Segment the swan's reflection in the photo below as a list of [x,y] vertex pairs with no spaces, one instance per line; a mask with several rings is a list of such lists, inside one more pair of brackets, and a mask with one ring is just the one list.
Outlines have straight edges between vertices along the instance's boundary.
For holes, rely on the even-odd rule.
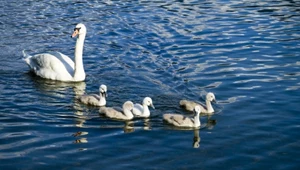
[[[78,137],[83,136],[88,134],[88,132],[83,131],[79,131],[75,133],[71,136],[76,137]],[[87,143],[88,142],[87,138],[80,138],[78,139],[77,139],[73,142],[76,143]]]
[[[70,102],[70,104],[73,98],[73,102],[72,106],[75,111],[74,114],[75,115],[74,122],[75,122],[75,126],[80,128],[84,127],[84,124],[88,118],[88,111],[84,108],[81,105],[77,99],[77,98],[85,93],[86,86],[86,82],[66,82],[54,81],[41,78],[36,76],[29,73],[29,75],[33,81],[36,88],[40,91],[45,94],[62,98],[70,98],[68,95],[72,94],[67,91],[70,89],[72,89],[74,93],[74,97],[71,97]],[[88,141],[86,137],[81,137],[88,134],[88,132],[80,131],[77,132],[75,132],[72,136],[76,139],[72,142],[77,144],[82,143],[87,143]],[[85,150],[85,148],[81,148],[80,150]]]
[[198,129],[194,129],[193,133],[194,131],[193,144],[193,148],[199,148],[200,146],[200,142],[201,138],[200,140],[200,134],[199,136],[200,130]]
[[151,130],[150,123],[150,119],[148,118],[142,119],[143,121],[143,125],[141,126],[134,126],[134,122],[135,123],[139,125],[140,124],[140,120],[135,121],[137,122],[131,121],[127,121],[125,122],[124,131],[125,133],[134,132],[136,130],[142,129],[143,130]]
[[134,124],[134,122],[132,121],[125,121],[125,123],[123,129],[124,133],[131,133],[135,131]]
[[[84,124],[88,118],[87,115],[85,115],[83,111],[79,110],[75,111],[74,113],[76,116],[76,118],[74,118],[75,126],[79,128],[81,128],[85,125]],[[87,137],[81,137],[86,135],[90,134],[89,133],[85,131],[77,131],[79,132],[75,132],[72,136],[76,138],[73,143],[76,144],[88,143],[88,141]],[[74,107],[74,108],[81,107],[78,105],[76,105],[76,101]],[[87,149],[85,148],[80,148],[78,149],[82,151],[85,150]]]
[[204,125],[207,129],[212,130],[217,123],[218,122],[214,119],[211,119],[212,116],[207,116],[207,120],[205,125],[204,123]]
[[49,94],[55,96],[64,98],[67,97],[67,90],[71,88],[73,88],[73,90],[76,96],[83,95],[85,91],[86,85],[86,83],[84,82],[67,82],[55,81],[41,78],[35,75],[31,72],[27,72],[29,73],[27,75],[29,76],[37,90],[38,90],[46,94]]
[[74,118],[75,126],[78,127],[83,127],[84,125],[84,124],[88,118],[85,114],[84,116],[84,112],[80,111],[75,111],[75,113],[73,113],[77,116]]
[[75,133],[71,136],[77,137],[80,136],[88,135],[87,134],[89,133],[84,131],[79,131]]
[[[81,106],[76,98],[77,98],[85,93],[86,86],[86,82],[63,82],[50,80],[41,78],[30,72],[28,74],[29,78],[30,77],[34,84],[37,90],[38,90],[45,94],[62,98],[72,98],[69,103],[71,103],[73,98],[73,102],[72,107],[76,110],[75,113],[75,118],[76,126],[78,127],[82,127],[87,117],[84,113],[84,109]],[[75,97],[68,96],[68,95],[73,94],[68,92],[69,89],[72,89],[74,93]],[[56,100],[55,103],[59,103]]]
[[77,144],[80,143],[88,143],[88,142],[87,138],[79,138],[81,139],[77,139],[73,142]]
[[82,107],[80,103],[77,99],[77,98],[85,93],[85,82],[84,84],[75,86],[73,88],[75,96],[73,100],[74,100],[74,104],[73,107],[75,110],[74,115],[75,113],[75,119],[74,117],[75,125],[75,126],[79,127],[83,127],[84,125],[84,124],[88,118],[87,111]]
[[193,132],[192,147],[195,148],[199,148],[200,146],[200,140],[201,142],[200,133],[200,129],[202,128],[184,128],[180,127],[182,128],[176,127],[172,127],[173,130],[184,131],[191,131]]
[[[118,120],[108,119],[117,122],[122,122],[125,124],[115,125],[101,125],[100,128],[107,128],[111,129],[114,128],[118,128],[123,129],[123,133],[131,133],[136,131],[137,130],[151,130],[149,120],[151,119],[143,119],[143,125],[140,126],[141,122],[142,119],[138,120],[132,120],[126,121]],[[104,119],[107,117],[103,117]]]
[[[122,129],[122,132],[125,133],[130,133],[135,131],[134,124],[134,122],[132,121],[120,121],[118,122],[123,122],[124,124],[125,125],[119,124],[121,125],[101,125],[100,128],[107,129]],[[112,133],[114,134],[110,134],[112,135],[116,135],[116,133]],[[106,137],[109,136],[111,135],[106,135]]]
[[144,124],[143,129],[146,130],[151,130],[151,128],[150,119],[148,118],[144,118],[143,126]]

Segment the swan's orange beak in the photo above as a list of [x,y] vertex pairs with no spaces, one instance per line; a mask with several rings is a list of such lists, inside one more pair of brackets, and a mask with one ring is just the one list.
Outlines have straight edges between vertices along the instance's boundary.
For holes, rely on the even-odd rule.
[[79,32],[79,30],[78,29],[74,29],[74,31],[71,37],[73,38],[77,36]]

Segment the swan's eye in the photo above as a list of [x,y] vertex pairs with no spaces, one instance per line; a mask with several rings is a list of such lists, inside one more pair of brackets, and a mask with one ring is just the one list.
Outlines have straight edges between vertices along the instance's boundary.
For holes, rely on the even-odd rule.
[[79,32],[81,28],[74,28],[74,31],[78,30],[77,31]]

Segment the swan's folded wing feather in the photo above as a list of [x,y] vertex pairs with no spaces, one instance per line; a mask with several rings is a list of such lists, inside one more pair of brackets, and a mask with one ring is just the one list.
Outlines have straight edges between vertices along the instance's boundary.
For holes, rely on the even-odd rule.
[[184,116],[180,114],[164,114],[163,117],[163,119],[169,123],[179,127],[192,127],[194,126],[194,122],[193,119],[186,116]]
[[143,111],[143,106],[140,104],[136,103],[135,105],[134,103],[134,107],[132,111],[132,112],[135,116],[139,116],[142,115]]
[[83,102],[81,103],[92,105],[97,106],[99,105],[100,97],[101,96],[94,94],[90,94],[92,95],[84,95],[79,98],[80,102]]
[[37,54],[30,58],[30,67],[37,75],[47,79],[60,80],[64,79],[67,80],[72,80],[73,71],[71,67],[61,58],[62,60],[58,59],[61,57],[56,56],[52,54],[46,53],[42,53],[44,54]]
[[200,106],[202,111],[205,112],[203,111],[207,110],[207,108],[204,104],[192,101],[186,100],[180,100],[180,103],[179,103],[181,107],[182,107],[189,111],[193,111],[195,107],[196,106]]

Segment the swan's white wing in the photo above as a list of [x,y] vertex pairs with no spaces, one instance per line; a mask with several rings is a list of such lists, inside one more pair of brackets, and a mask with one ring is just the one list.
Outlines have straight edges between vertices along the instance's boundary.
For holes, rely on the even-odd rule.
[[139,116],[142,115],[143,111],[143,106],[140,104],[136,103],[135,105],[134,103],[134,107],[132,111],[132,112],[135,116]]
[[62,68],[60,67],[60,63],[63,64],[63,69],[67,71],[68,71],[69,74],[73,76],[74,72],[74,62],[67,56],[59,52],[50,52],[52,53],[48,53],[53,56],[57,59],[59,60],[52,59],[51,61],[52,67],[55,72],[60,73]]
[[64,64],[64,65],[68,67],[69,70],[70,68],[72,72],[73,71],[75,66],[74,61],[69,57],[59,52],[53,52],[53,55],[57,56]]
[[48,53],[38,54],[30,57],[26,59],[25,60],[31,69],[33,71],[39,76],[45,78],[55,80],[68,81],[72,81],[74,72],[74,62],[68,57],[58,52],[53,52],[52,54]]

